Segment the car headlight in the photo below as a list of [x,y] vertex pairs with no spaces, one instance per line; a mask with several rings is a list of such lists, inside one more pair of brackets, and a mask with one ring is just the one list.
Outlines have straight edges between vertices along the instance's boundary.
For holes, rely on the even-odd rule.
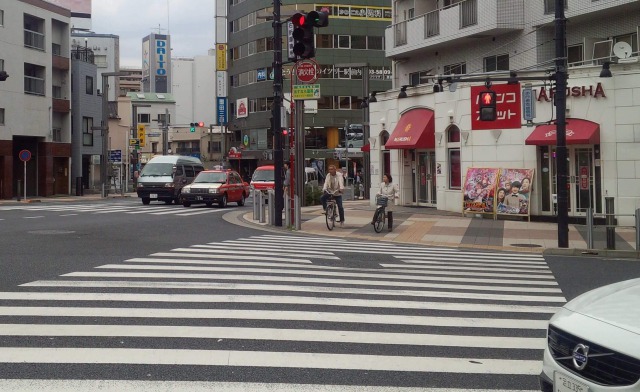
[[165,182],[164,187],[172,188],[176,186],[175,185],[172,181],[171,183],[166,183]]
[[190,193],[191,189],[188,187],[184,187],[182,190],[183,193]]
[[217,194],[219,190],[217,189],[219,188],[210,188],[209,191],[209,193]]

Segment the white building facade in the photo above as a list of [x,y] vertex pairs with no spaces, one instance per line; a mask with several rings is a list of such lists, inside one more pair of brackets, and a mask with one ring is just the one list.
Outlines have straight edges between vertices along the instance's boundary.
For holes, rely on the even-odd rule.
[[[533,169],[532,190],[527,201],[530,215],[554,217],[556,213],[555,110],[551,80],[555,56],[553,0],[535,1],[470,0],[441,2],[403,0],[393,2],[394,20],[386,35],[387,55],[394,60],[394,90],[377,94],[377,102],[370,104],[372,194],[383,173],[389,172],[401,188],[401,203],[463,213],[464,190],[469,168]],[[612,198],[621,224],[633,224],[633,214],[640,204],[640,120],[640,65],[637,61],[640,2],[568,0],[566,4],[568,61],[567,122],[569,217],[584,217],[588,208],[604,214],[606,198]],[[456,78],[468,78],[478,75],[509,78],[511,70],[519,76],[539,77],[539,80],[508,84],[506,80],[493,82],[492,89],[498,93],[498,121],[481,123],[478,118],[478,94],[486,88],[482,82],[448,83]],[[532,83],[535,117],[529,124],[523,119],[521,94],[525,83]],[[603,62],[610,62],[611,77],[603,71]]]

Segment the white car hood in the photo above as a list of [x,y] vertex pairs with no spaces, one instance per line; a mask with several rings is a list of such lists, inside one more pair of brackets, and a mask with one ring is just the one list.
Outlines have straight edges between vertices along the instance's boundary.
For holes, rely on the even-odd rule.
[[632,279],[599,288],[586,293],[578,297],[563,306],[566,309],[572,311],[628,331],[640,336],[640,279]]
[[189,188],[196,188],[211,189],[215,189],[220,187],[224,184],[218,183],[193,183],[189,185]]

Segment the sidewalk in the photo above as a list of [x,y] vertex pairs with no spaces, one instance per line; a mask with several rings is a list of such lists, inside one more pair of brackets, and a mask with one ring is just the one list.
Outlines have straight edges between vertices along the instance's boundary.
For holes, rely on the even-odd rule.
[[[371,241],[387,241],[401,243],[464,248],[583,256],[594,255],[610,257],[640,258],[640,252],[635,251],[635,228],[616,228],[616,250],[606,250],[606,234],[604,228],[598,227],[594,236],[595,250],[588,250],[586,227],[579,225],[569,225],[569,248],[561,249],[557,247],[557,223],[529,222],[522,220],[497,220],[479,215],[468,214],[464,217],[459,213],[454,213],[423,207],[405,207],[397,206],[394,215],[394,229],[389,233],[386,227],[380,234],[375,232],[371,223],[374,207],[369,206],[369,200],[344,201],[346,223],[342,227],[338,224],[332,232],[327,229],[321,206],[302,207],[301,232],[307,234],[361,239]],[[254,225],[267,225],[253,219],[253,209],[242,215],[242,219]]]

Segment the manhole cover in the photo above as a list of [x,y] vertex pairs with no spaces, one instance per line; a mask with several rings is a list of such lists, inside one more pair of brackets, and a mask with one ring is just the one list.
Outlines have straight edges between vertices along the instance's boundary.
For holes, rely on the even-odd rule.
[[534,244],[510,244],[511,246],[518,247],[522,247],[533,248],[542,247],[542,245]]
[[51,235],[70,234],[75,233],[75,231],[61,230],[37,230],[35,231],[31,231],[28,233],[33,234]]

